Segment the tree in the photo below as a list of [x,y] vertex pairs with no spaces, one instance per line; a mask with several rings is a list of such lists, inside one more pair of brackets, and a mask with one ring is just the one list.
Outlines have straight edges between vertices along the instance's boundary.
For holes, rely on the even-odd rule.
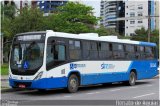
[[[135,30],[135,35],[131,37],[132,40],[143,41],[148,41],[148,30],[147,30],[143,27],[140,29]],[[150,35],[151,41],[152,42],[154,42],[158,44],[159,38],[159,31],[158,30],[154,30],[152,31],[151,32],[151,37]]]
[[136,29],[135,31],[135,35],[147,35],[147,31],[148,32],[143,26],[141,29]]
[[2,33],[5,38],[9,38],[11,35],[11,23],[14,18],[15,18],[16,8],[14,1],[13,4],[9,4],[5,5],[1,3],[1,20],[2,30],[1,28]]
[[1,3],[1,25],[2,25],[1,29],[1,33],[0,33],[2,37],[1,36],[1,40],[2,48],[3,48],[1,52],[1,58],[2,56],[1,60],[1,64],[3,64],[3,60],[6,53],[8,55],[6,56],[7,58],[9,53],[8,50],[9,52],[9,47],[11,46],[6,45],[9,43],[4,43],[8,41],[8,38],[10,38],[12,29],[11,28],[11,23],[15,16],[16,11],[16,7],[14,2],[11,3],[13,4],[8,4],[6,5],[2,4],[2,1]]
[[92,13],[93,8],[92,7],[81,4],[79,3],[69,2],[65,5],[57,8],[57,12],[53,15],[51,16],[52,18],[51,23],[52,21],[52,23],[51,27],[52,25],[53,30],[62,32],[75,33],[80,33],[93,32],[94,30],[94,25],[96,25],[99,19],[94,16],[93,15],[93,11]]
[[[2,16],[1,14],[2,18],[1,16],[2,20],[7,17],[8,18],[13,19],[15,16],[16,10],[16,6],[14,2],[12,3],[14,4],[8,4],[6,5],[1,3],[1,12]],[[5,17],[4,18],[4,16],[5,16]]]
[[[151,42],[155,42],[155,43],[159,44],[159,30],[155,29],[156,30],[151,31],[151,37],[150,35],[151,39]],[[159,46],[159,45],[158,44],[158,46]]]
[[115,35],[120,35],[114,30],[116,29],[108,29],[103,26],[98,27],[100,28],[95,29],[95,33],[97,33],[101,36]]
[[45,23],[46,17],[44,17],[42,12],[37,8],[32,8],[26,7],[22,9],[21,14],[16,17],[15,18],[13,21],[11,26],[12,30],[12,35],[14,35],[18,33],[33,31],[47,30],[46,29],[46,25]]

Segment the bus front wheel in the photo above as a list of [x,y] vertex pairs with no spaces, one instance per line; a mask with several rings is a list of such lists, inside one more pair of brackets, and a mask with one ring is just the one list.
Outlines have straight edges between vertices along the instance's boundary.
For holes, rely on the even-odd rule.
[[78,77],[74,74],[70,75],[70,76],[68,80],[68,84],[67,88],[68,92],[73,93],[77,92],[79,85],[79,81]]

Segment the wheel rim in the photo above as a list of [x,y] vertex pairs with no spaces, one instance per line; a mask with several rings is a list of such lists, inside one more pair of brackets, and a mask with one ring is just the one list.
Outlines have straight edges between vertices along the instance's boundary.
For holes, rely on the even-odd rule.
[[134,84],[135,82],[135,78],[134,74],[131,74],[130,79],[131,84]]
[[70,80],[70,85],[71,89],[76,89],[77,87],[77,80],[74,78]]

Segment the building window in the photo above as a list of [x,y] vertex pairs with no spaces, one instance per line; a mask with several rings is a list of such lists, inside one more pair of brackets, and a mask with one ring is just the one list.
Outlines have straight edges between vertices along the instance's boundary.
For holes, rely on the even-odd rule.
[[130,8],[130,10],[135,10],[135,5],[131,5]]
[[130,33],[130,36],[134,36],[135,34],[134,33]]
[[129,22],[131,23],[129,24],[135,24],[135,21],[133,20]]
[[135,15],[134,11],[133,13],[132,11],[130,14],[130,17],[134,17]]
[[143,23],[143,21],[142,20],[138,20],[138,23]]
[[138,16],[143,16],[143,13],[142,12],[138,12]]
[[143,6],[138,6],[138,9],[143,9]]

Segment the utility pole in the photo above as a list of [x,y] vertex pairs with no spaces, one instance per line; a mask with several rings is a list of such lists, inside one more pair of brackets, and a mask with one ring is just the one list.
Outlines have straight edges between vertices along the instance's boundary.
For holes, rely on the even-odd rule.
[[151,18],[156,17],[160,17],[158,16],[151,16],[150,14],[147,16],[148,20],[148,42],[150,42],[151,34]]
[[22,7],[22,0],[20,0],[20,13],[21,15]]
[[148,20],[148,42],[150,42],[150,38],[151,30],[151,17],[149,13]]

